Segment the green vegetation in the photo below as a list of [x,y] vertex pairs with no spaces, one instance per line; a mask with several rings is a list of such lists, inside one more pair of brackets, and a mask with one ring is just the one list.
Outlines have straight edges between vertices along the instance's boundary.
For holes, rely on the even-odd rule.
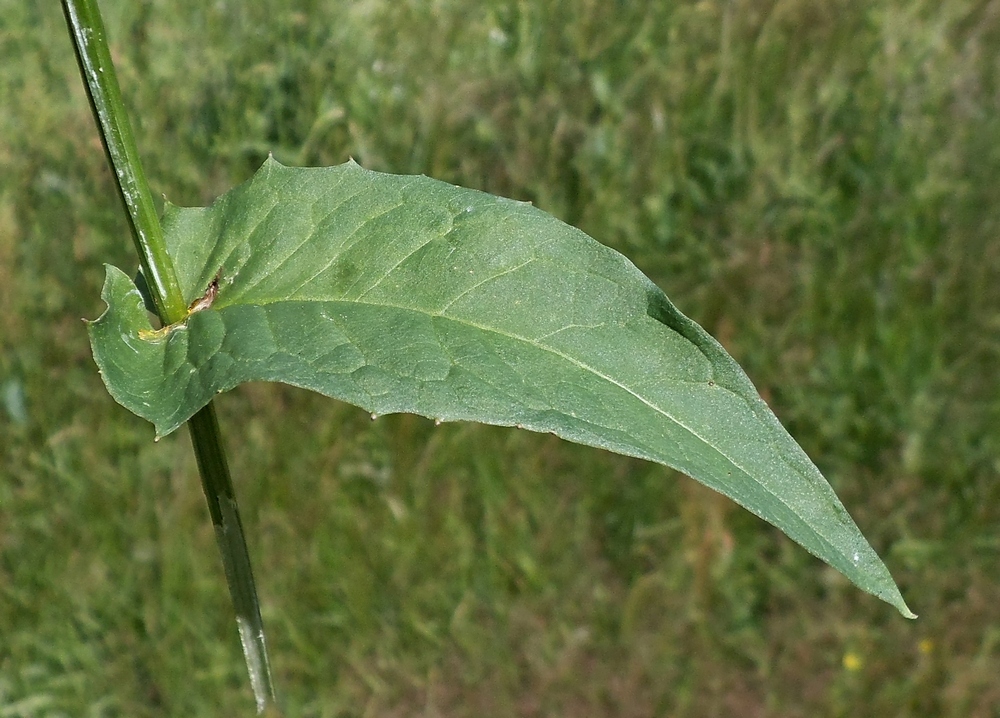
[[[897,576],[921,621],[904,622],[744,511],[661,468],[525,433],[394,416],[372,422],[357,410],[279,386],[251,386],[220,401],[259,577],[277,681],[290,715],[548,715],[552,714],[985,715],[1000,701],[997,588],[1000,387],[994,379],[1000,328],[1000,251],[995,214],[998,22],[987,2],[934,3],[686,3],[672,7],[586,3],[366,3],[287,9],[215,5],[106,7],[120,73],[152,184],[177,204],[202,204],[249,175],[269,152],[288,164],[334,164],[352,156],[368,168],[425,174],[533,202],[627,253],[687,312],[723,340],[826,475]],[[211,533],[186,440],[150,443],[152,431],[106,399],[78,317],[97,315],[103,260],[129,267],[128,244],[57,8],[5,8],[0,79],[0,235],[0,472],[0,704],[5,715],[225,715],[251,709]]]

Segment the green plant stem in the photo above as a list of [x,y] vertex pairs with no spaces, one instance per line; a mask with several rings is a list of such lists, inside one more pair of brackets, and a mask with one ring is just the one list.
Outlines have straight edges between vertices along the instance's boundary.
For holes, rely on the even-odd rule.
[[188,421],[203,486],[221,555],[233,605],[236,613],[240,638],[259,712],[265,708],[268,700],[274,700],[274,692],[267,653],[263,627],[251,564],[231,476],[221,440],[221,432],[213,405],[209,403]]
[[170,257],[167,252],[157,212],[141,163],[111,58],[102,18],[95,0],[63,0],[63,5],[78,61],[109,164],[115,175],[117,188],[124,204],[135,244],[139,254],[141,267],[161,321],[171,323],[182,320],[188,312]]
[[[125,208],[145,279],[161,322],[171,324],[183,320],[189,313],[170,257],[167,252],[159,219],[141,163],[117,80],[100,11],[95,0],[63,0],[63,6],[79,64],[103,145]],[[262,712],[274,697],[257,594],[248,551],[218,422],[211,403],[191,418],[189,426],[204,491],[215,530],[258,711]]]

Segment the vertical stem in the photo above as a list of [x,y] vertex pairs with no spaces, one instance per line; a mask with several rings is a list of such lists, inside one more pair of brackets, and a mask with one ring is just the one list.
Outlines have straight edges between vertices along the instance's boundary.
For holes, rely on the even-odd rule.
[[167,252],[157,212],[141,163],[111,58],[102,18],[95,0],[63,0],[63,5],[77,57],[104,149],[116,180],[116,185],[124,205],[144,276],[161,320],[167,324],[182,320],[188,311],[172,263]]
[[221,433],[214,408],[211,403],[194,415],[188,422],[203,486],[223,563],[231,598],[236,614],[240,638],[259,712],[263,712],[268,700],[274,700],[274,691],[267,654],[264,632],[251,564],[229,469],[221,440]]
[[[95,0],[63,0],[63,6],[84,82],[107,157],[115,176],[117,188],[124,204],[143,273],[161,321],[170,324],[183,320],[189,313],[170,257],[167,252],[159,219],[143,170],[115,73],[100,12]],[[244,533],[214,407],[210,403],[189,420],[189,429],[235,612],[242,646],[259,713],[263,712],[274,697],[258,600]]]

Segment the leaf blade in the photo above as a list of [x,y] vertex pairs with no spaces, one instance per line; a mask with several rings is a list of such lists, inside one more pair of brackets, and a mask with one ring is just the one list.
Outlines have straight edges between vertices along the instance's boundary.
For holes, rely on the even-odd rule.
[[[221,269],[220,289],[214,304],[157,339],[142,339],[149,327],[128,277],[109,267],[105,292],[110,310],[90,327],[96,357],[114,398],[168,434],[212,396],[247,380],[281,381],[324,393],[378,414],[410,412],[441,420],[468,420],[553,433],[566,439],[669,465],[718,490],[774,525],[863,588],[911,615],[887,571],[822,476],[766,406],[745,374],[714,339],[684,315],[627,259],[534,207],[424,178],[374,174],[351,163],[333,168],[292,169],[269,160],[253,178],[205,209],[169,209],[163,223],[186,298],[196,299]],[[115,370],[131,361],[132,371]]]

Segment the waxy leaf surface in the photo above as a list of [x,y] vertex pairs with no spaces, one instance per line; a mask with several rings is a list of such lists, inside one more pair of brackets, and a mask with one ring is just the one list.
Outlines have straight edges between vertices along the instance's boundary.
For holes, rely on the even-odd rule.
[[276,381],[311,389],[379,414],[409,412],[444,421],[467,420],[553,433],[569,440],[669,465],[722,493],[774,525],[863,588],[910,615],[890,575],[815,466],[781,426],[737,364],[703,329],[680,313],[664,294],[624,257],[535,207],[421,177],[385,175],[349,163],[334,168],[287,168],[269,159],[253,178],[205,208],[168,208],[163,221],[169,248],[188,302],[203,298],[216,277],[219,289],[210,307],[165,330],[153,331],[139,292],[127,274],[109,266],[103,296],[109,309],[89,327],[95,356],[111,395],[130,410],[154,423],[159,436],[173,431],[216,395],[246,381]]

